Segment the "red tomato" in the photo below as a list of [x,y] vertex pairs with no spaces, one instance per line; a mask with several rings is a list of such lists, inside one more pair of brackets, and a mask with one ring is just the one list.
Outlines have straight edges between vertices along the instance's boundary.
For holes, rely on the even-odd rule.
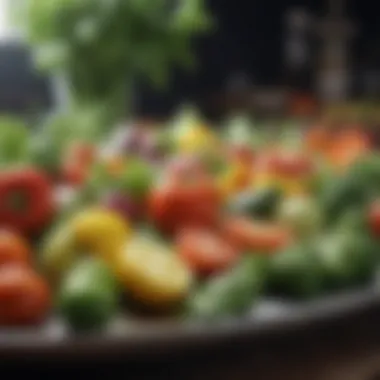
[[54,211],[54,194],[53,187],[46,175],[32,168],[5,171],[0,173],[0,224],[23,233],[32,234],[40,231],[50,221]]
[[248,219],[236,217],[228,219],[224,222],[222,228],[227,240],[234,246],[241,250],[251,250],[255,252],[272,253],[288,245],[291,239],[289,231],[281,226],[265,222],[252,221]]
[[219,216],[221,198],[218,190],[212,179],[201,178],[190,178],[170,179],[152,191],[149,201],[149,214],[158,228],[167,233],[173,233],[185,227],[208,227],[213,226],[218,222]]
[[257,166],[261,171],[265,171],[282,176],[289,176],[293,177],[302,176],[310,174],[314,171],[314,164],[312,160],[301,152],[275,152],[262,156],[258,161]]
[[51,304],[50,295],[50,291],[45,281],[30,268],[24,266],[12,265],[7,265],[0,268],[0,325],[28,325],[38,323],[46,316]]
[[202,274],[207,274],[212,272],[224,270],[232,265],[238,257],[238,251],[220,237],[214,233],[206,230],[192,229],[186,229],[181,231],[177,239],[176,245],[180,255],[190,268],[196,272]]
[[372,232],[375,236],[380,237],[380,201],[376,201],[371,205],[368,216],[368,220],[370,228]]
[[24,264],[29,265],[31,256],[30,249],[26,241],[18,235],[6,230],[0,230],[0,267],[6,264]]

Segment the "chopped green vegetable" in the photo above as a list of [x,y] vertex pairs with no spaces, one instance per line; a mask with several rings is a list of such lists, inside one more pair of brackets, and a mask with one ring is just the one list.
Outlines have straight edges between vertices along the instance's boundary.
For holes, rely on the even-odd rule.
[[317,242],[317,251],[322,264],[323,270],[325,277],[325,284],[328,289],[338,289],[365,283],[375,275],[379,245],[367,236],[356,233],[352,231],[339,231],[323,237]]
[[269,286],[270,290],[276,294],[287,297],[304,298],[309,298],[315,296],[321,292],[322,288],[322,278],[321,267],[317,256],[313,248],[310,244],[300,244],[292,246],[277,254],[273,258],[270,267]]
[[207,282],[194,294],[189,303],[189,315],[199,318],[211,319],[237,315],[246,311],[256,302],[263,288],[266,274],[266,262],[264,258],[255,256],[250,256],[241,261],[236,267],[231,269],[231,271],[213,278]]
[[102,327],[114,317],[117,311],[119,298],[118,287],[113,276],[105,264],[98,260],[87,258],[77,264],[67,276],[64,280],[60,290],[58,303],[63,317],[74,329],[85,330]]

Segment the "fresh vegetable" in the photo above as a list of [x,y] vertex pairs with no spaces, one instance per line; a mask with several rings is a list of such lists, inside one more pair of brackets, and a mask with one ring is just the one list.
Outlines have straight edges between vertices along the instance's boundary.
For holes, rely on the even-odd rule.
[[58,299],[59,309],[63,317],[73,329],[85,330],[103,327],[114,317],[118,309],[119,299],[119,294],[117,282],[106,264],[97,259],[91,258],[86,258],[77,263],[75,267],[68,273],[64,279],[60,289]]
[[360,179],[348,173],[344,176],[336,179],[325,186],[322,191],[319,199],[321,207],[325,212],[326,222],[328,224],[333,224],[346,212],[351,209],[364,206],[369,199],[372,188],[366,183],[361,182]]
[[294,235],[296,235],[300,238],[311,238],[309,237],[315,235],[322,229],[323,220],[323,216],[320,208],[317,202],[313,198],[304,196],[292,196],[294,197],[289,197],[283,200],[280,205],[278,211],[277,219],[279,223],[291,229]]
[[228,272],[222,274],[212,278],[197,290],[193,296],[189,298],[188,309],[190,316],[197,318],[208,319],[214,319],[237,315],[247,311],[254,306],[261,293],[266,276],[266,264],[263,259],[253,256],[249,256],[245,258]]
[[228,211],[238,215],[246,215],[247,217],[269,219],[274,216],[274,214],[282,197],[281,191],[277,188],[269,188],[251,192],[253,191],[246,191],[232,198],[228,205]]
[[124,244],[130,236],[131,232],[129,225],[125,220],[116,213],[102,208],[93,208],[77,213],[69,222],[74,230],[75,238],[79,247],[84,250],[98,254],[104,259],[111,259]]
[[269,288],[271,292],[282,296],[300,298],[307,298],[315,296],[321,292],[323,288],[323,277],[320,263],[318,257],[313,248],[312,244],[295,244],[288,247],[283,250],[276,255],[274,255],[270,264],[269,277]]
[[247,250],[254,252],[272,254],[285,247],[289,244],[292,238],[290,232],[284,227],[269,222],[255,221],[242,217],[231,217],[223,222],[222,229],[223,233],[227,240],[235,247],[243,251]]
[[274,150],[262,155],[257,158],[255,165],[255,174],[253,184],[255,189],[263,189],[277,187],[286,195],[303,194],[308,193],[310,188],[310,184],[315,175],[316,169],[313,160],[308,157],[304,154],[297,151],[290,150],[278,151]]
[[25,265],[27,266],[31,265],[31,250],[29,246],[27,241],[22,237],[10,231],[6,230],[0,230],[0,268],[4,265],[11,264]]
[[34,234],[40,232],[51,220],[54,215],[54,208],[55,208],[52,185],[43,173],[32,168],[24,169],[13,169],[0,172],[0,224],[26,234]]
[[136,237],[126,244],[124,251],[118,256],[115,262],[115,269],[121,282],[128,294],[148,307],[155,308],[165,308],[184,300],[188,293],[192,284],[192,275],[190,270],[178,256],[167,247],[160,242],[152,239],[146,236],[141,235]]
[[220,198],[218,190],[212,180],[208,178],[188,177],[187,180],[181,177],[169,180],[158,185],[151,193],[149,202],[150,216],[157,227],[165,232],[172,233],[184,227],[207,227],[214,226],[218,220],[220,209]]
[[176,247],[180,256],[189,266],[194,272],[202,274],[207,274],[229,269],[237,260],[239,257],[239,252],[228,243],[215,233],[205,230],[185,229],[178,234]]
[[39,259],[40,266],[47,278],[54,284],[58,283],[66,272],[73,266],[78,256],[79,250],[74,229],[71,225],[58,225],[46,236],[41,248],[41,253]]
[[328,289],[338,289],[364,283],[372,278],[375,273],[379,246],[367,236],[359,234],[352,230],[341,231],[327,235],[318,241],[317,246],[317,251],[323,267],[325,275],[325,282]]
[[38,275],[30,268],[24,265],[12,264],[0,266],[0,325],[10,326],[15,325],[33,325],[42,322],[49,312],[51,305],[51,297],[49,288],[43,278]]

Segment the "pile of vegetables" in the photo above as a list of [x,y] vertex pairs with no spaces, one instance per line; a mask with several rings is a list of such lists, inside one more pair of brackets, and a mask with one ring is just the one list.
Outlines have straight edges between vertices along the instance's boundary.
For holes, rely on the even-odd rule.
[[194,319],[211,320],[243,315],[252,311],[262,298],[271,295],[294,300],[306,300],[372,283],[378,269],[380,240],[380,155],[371,148],[370,140],[362,129],[334,131],[317,128],[287,128],[273,132],[262,128],[245,118],[232,118],[218,132],[193,110],[185,108],[167,125],[132,124],[116,137],[118,148],[106,149],[106,141],[84,139],[74,133],[59,134],[60,129],[46,128],[47,146],[54,146],[44,160],[36,159],[35,141],[20,122],[8,118],[2,120],[0,143],[13,144],[13,149],[1,149],[0,197],[0,324],[4,326],[41,324],[50,314],[57,315],[75,330],[101,329],[125,310],[129,314],[156,313]]

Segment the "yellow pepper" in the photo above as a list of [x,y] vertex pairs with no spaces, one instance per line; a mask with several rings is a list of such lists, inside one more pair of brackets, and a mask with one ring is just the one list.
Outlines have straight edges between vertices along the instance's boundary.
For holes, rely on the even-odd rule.
[[43,243],[40,256],[40,265],[45,274],[53,284],[57,284],[65,273],[68,271],[81,253],[95,254],[101,258],[108,265],[113,266],[116,257],[123,248],[131,232],[126,222],[117,214],[107,210],[99,209],[88,209],[77,214],[70,220],[60,225],[49,234]]
[[148,238],[139,236],[133,239],[126,244],[124,250],[120,251],[115,262],[114,269],[120,281],[131,295],[146,306],[155,308],[168,307],[184,299],[188,293],[192,282],[192,275],[190,270],[170,248]]
[[130,228],[125,220],[116,213],[105,209],[97,208],[83,211],[75,216],[71,222],[72,227],[74,232],[76,241],[81,248],[99,255],[106,260],[112,260],[117,251],[124,245],[126,240],[131,234]]

